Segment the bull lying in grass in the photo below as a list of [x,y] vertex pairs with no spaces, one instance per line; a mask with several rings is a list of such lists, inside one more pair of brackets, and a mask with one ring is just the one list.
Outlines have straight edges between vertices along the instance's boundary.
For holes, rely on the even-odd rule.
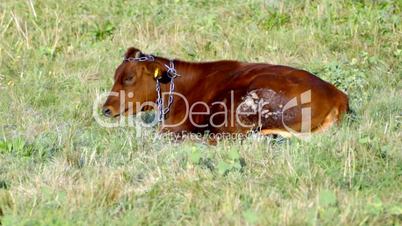
[[325,130],[335,123],[341,120],[342,116],[348,111],[348,96],[329,83],[306,71],[286,66],[261,63],[251,63],[227,60],[211,62],[187,62],[179,60],[173,60],[144,54],[136,48],[129,48],[125,54],[124,60],[116,69],[112,91],[113,95],[109,95],[103,107],[103,115],[110,117],[116,117],[122,115],[130,115],[142,111],[157,109],[159,119],[162,123],[161,131],[174,133],[193,132],[202,133],[206,131],[213,133],[245,134],[251,131],[257,131],[262,134],[277,134],[286,137]]

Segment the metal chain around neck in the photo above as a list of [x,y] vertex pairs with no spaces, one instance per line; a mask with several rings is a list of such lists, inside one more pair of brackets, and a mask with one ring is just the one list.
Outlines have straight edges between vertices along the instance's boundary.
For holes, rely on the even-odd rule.
[[[167,73],[170,78],[170,82],[168,102],[168,103],[165,109],[164,107],[164,103],[163,98],[161,94],[161,90],[160,83],[159,79],[156,79],[156,85],[157,99],[156,101],[158,109],[158,121],[160,122],[164,120],[166,115],[170,110],[170,108],[173,103],[174,97],[173,95],[175,87],[174,83],[174,79],[179,76],[180,76],[175,69],[174,60],[170,60],[169,65],[165,64],[164,65],[167,69]],[[124,58],[123,62],[136,62],[151,61],[155,61],[155,58],[151,55],[144,55],[146,56],[138,57],[132,57]]]
[[157,98],[158,114],[158,121],[160,121],[160,122],[164,120],[166,115],[169,111],[174,99],[173,93],[174,93],[175,86],[174,85],[174,77],[171,78],[171,79],[169,92],[168,103],[166,107],[164,109],[164,102],[163,98],[161,94],[160,83],[158,79],[156,82],[156,89],[158,98]]
[[150,55],[145,55],[141,57],[132,57],[124,58],[124,60],[122,61],[129,62],[138,62],[149,61],[153,61],[155,60],[154,56]]
[[161,97],[160,83],[158,79],[156,85],[156,89],[158,96],[157,101],[158,111],[159,113],[158,118],[159,122],[164,120],[166,115],[170,110],[171,105],[173,104],[174,96],[174,88],[175,90],[174,79],[179,76],[180,76],[177,72],[174,65],[174,61],[170,59],[169,65],[164,64],[167,69],[167,73],[170,78],[170,83],[169,92],[168,103],[165,109],[164,106],[164,101],[162,95]]

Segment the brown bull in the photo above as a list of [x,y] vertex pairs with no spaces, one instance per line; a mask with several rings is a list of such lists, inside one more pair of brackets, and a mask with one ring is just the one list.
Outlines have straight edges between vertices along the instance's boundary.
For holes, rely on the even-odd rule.
[[[260,63],[249,63],[236,61],[188,62],[163,58],[144,54],[136,48],[129,48],[125,55],[125,59],[117,68],[114,77],[114,84],[112,90],[116,94],[109,96],[103,107],[103,115],[111,117],[132,114],[156,107],[144,103],[158,103],[160,115],[162,120],[162,130],[176,133],[187,132],[236,133],[244,134],[250,131],[258,131],[264,134],[278,134],[284,136],[322,131],[339,121],[348,109],[348,99],[347,95],[332,85],[306,71],[286,66]],[[170,102],[169,104],[169,93],[174,91]],[[155,88],[160,86],[160,92]],[[163,97],[158,99],[158,94]]]

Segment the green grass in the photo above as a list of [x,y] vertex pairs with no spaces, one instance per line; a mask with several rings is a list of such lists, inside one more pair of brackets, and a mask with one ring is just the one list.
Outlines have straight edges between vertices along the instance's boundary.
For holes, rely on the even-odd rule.
[[[108,225],[159,224],[177,225],[398,225],[402,224],[402,25],[402,1],[329,1],[217,1],[155,1],[110,1],[44,0],[28,1],[2,0],[0,4],[0,220],[3,225]],[[125,48],[135,46],[148,53],[189,60],[232,59],[285,64],[311,71],[348,93],[356,116],[345,120],[340,126],[306,141],[291,139],[279,142],[270,138],[256,140],[251,137],[243,141],[225,140],[215,146],[189,141],[176,143],[168,139],[154,140],[152,135],[156,130],[143,134],[135,134],[135,128],[101,128],[92,117],[92,104],[97,94],[110,89],[114,70],[121,61]]]

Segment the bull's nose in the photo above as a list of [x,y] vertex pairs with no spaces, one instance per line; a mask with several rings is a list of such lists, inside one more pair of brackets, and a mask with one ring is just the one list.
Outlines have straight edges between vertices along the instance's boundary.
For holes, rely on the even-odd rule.
[[103,115],[107,117],[111,117],[112,113],[111,109],[107,107],[104,107],[102,110]]

